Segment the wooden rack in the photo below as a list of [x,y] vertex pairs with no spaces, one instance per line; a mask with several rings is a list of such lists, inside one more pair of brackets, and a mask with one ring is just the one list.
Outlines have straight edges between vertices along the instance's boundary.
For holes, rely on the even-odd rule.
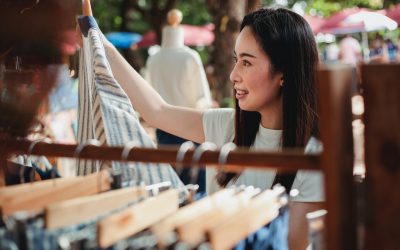
[[362,75],[364,91],[365,107],[364,119],[365,123],[365,154],[366,176],[366,192],[367,198],[365,202],[365,208],[366,212],[364,249],[368,250],[377,249],[399,249],[400,243],[400,218],[399,214],[400,208],[400,190],[399,186],[400,180],[400,73],[400,64],[388,64],[384,65],[364,65],[362,69]]
[[[321,138],[325,148],[321,155],[304,155],[302,151],[286,151],[277,153],[265,152],[251,152],[241,149],[230,153],[227,159],[225,169],[229,170],[242,169],[247,166],[278,168],[293,171],[300,169],[324,170],[325,176],[326,207],[328,211],[327,222],[327,244],[329,250],[352,250],[357,249],[356,244],[355,202],[353,190],[353,152],[351,118],[351,69],[340,66],[328,68],[320,68],[318,76],[319,97],[321,120]],[[131,161],[175,163],[178,148],[169,148],[154,149],[138,148],[132,150],[127,160]],[[122,147],[86,146],[78,156],[83,159],[112,160],[121,160]],[[30,154],[64,157],[74,157],[77,145],[68,145],[37,143]],[[0,160],[5,160],[7,155],[11,153],[27,153],[32,143],[25,140],[0,140]],[[198,162],[201,164],[218,164],[219,151],[206,151]],[[193,151],[188,151],[183,160],[182,164],[191,164]]]

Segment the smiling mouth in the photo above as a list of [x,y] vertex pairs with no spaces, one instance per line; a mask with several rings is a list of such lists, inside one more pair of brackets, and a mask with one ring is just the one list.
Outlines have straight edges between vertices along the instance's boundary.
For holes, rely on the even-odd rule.
[[240,90],[236,89],[236,94],[235,94],[237,99],[240,99],[244,97],[249,93],[248,91]]

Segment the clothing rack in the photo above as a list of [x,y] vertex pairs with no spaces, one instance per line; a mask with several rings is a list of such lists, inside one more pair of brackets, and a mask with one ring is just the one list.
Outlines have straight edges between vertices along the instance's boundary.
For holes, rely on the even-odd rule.
[[381,65],[364,65],[362,69],[362,84],[364,88],[365,111],[364,115],[365,131],[365,153],[366,181],[365,222],[365,239],[363,243],[366,250],[375,249],[398,249],[400,244],[400,218],[398,214],[400,210],[400,202],[398,198],[400,195],[398,185],[400,181],[400,113],[400,86],[399,82],[400,64],[383,64]]
[[[228,154],[224,170],[235,170],[242,169],[248,166],[277,168],[292,171],[302,169],[323,170],[325,174],[326,209],[329,211],[327,217],[327,245],[329,250],[344,249],[356,249],[355,204],[353,190],[353,153],[350,98],[352,77],[351,69],[343,66],[320,68],[318,75],[319,99],[321,117],[320,122],[321,139],[324,146],[323,154],[317,155],[304,155],[303,151],[294,150],[274,153],[268,152],[255,152],[238,149]],[[67,157],[77,157],[76,151],[77,145],[48,144],[44,142],[39,142],[34,145],[30,141],[10,139],[10,140],[0,139],[0,159],[5,160],[7,155],[14,153],[25,153],[50,156]],[[179,149],[166,147],[157,149],[141,148],[133,148],[127,158],[127,161],[160,162],[175,163]],[[121,160],[121,155],[124,147],[88,146],[81,150],[79,158],[103,160]],[[218,164],[219,151],[205,151],[197,164]],[[182,161],[182,164],[192,164],[193,151],[189,150]]]
[[[78,156],[76,152],[79,145],[72,145],[41,142],[25,140],[0,140],[1,145],[6,145],[6,150],[11,153],[24,154],[53,156],[54,157],[64,157],[77,158],[107,161],[131,161],[142,162],[165,163],[175,164],[179,148],[171,146],[165,146],[157,148],[133,148],[124,160],[121,156],[125,147],[116,147],[88,145],[84,147]],[[304,155],[303,150],[295,150],[279,153],[274,152],[250,151],[243,149],[238,149],[229,153],[225,163],[224,169],[229,170],[242,169],[243,166],[252,166],[261,168],[270,167],[278,167],[290,171],[295,171],[298,169],[307,169],[316,170],[320,169],[320,155],[316,154],[312,155]],[[196,164],[217,164],[220,153],[218,149],[217,151],[204,151],[199,160]],[[193,149],[187,151],[181,163],[185,165],[193,164],[192,158],[194,151]]]

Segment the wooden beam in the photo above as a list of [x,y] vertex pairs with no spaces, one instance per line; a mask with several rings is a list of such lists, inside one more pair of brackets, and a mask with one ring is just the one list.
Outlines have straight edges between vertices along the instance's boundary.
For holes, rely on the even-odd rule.
[[365,249],[398,249],[400,245],[400,219],[399,215],[400,207],[400,190],[398,186],[400,182],[400,79],[400,64],[381,65],[364,65],[362,68],[362,83],[364,87],[365,113],[365,156],[367,189],[366,224]]
[[318,76],[319,106],[321,126],[320,128],[324,151],[321,158],[321,162],[325,175],[325,189],[327,204],[327,245],[329,250],[352,250],[356,249],[356,223],[355,200],[353,184],[353,150],[351,121],[352,117],[351,110],[351,88],[352,70],[344,66],[336,66],[327,68],[320,68]]

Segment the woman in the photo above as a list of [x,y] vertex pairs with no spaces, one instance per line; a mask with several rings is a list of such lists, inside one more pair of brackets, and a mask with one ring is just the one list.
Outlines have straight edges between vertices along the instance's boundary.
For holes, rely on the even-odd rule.
[[[148,124],[172,134],[200,143],[211,141],[221,146],[225,143],[233,141],[240,146],[248,146],[258,149],[282,150],[280,148],[304,147],[313,134],[317,132],[318,118],[316,114],[315,77],[318,60],[316,45],[310,27],[302,17],[286,9],[262,9],[248,15],[244,18],[234,51],[235,65],[230,76],[236,99],[236,109],[213,109],[202,111],[173,106],[166,103],[124,59],[112,45],[104,38],[104,43],[108,59],[115,77],[127,93],[134,107]],[[279,175],[287,183],[300,191],[300,195],[291,203],[289,237],[289,249],[305,249],[307,245],[307,225],[305,214],[320,208],[323,200],[323,190],[320,175],[304,171],[298,171],[295,179],[287,176]],[[247,170],[238,175],[228,173],[208,173],[208,187],[210,191],[217,189],[217,185],[224,186],[231,182],[257,186],[261,188],[270,188],[276,178],[276,171],[268,170],[261,171]],[[88,9],[85,14],[91,14]]]

